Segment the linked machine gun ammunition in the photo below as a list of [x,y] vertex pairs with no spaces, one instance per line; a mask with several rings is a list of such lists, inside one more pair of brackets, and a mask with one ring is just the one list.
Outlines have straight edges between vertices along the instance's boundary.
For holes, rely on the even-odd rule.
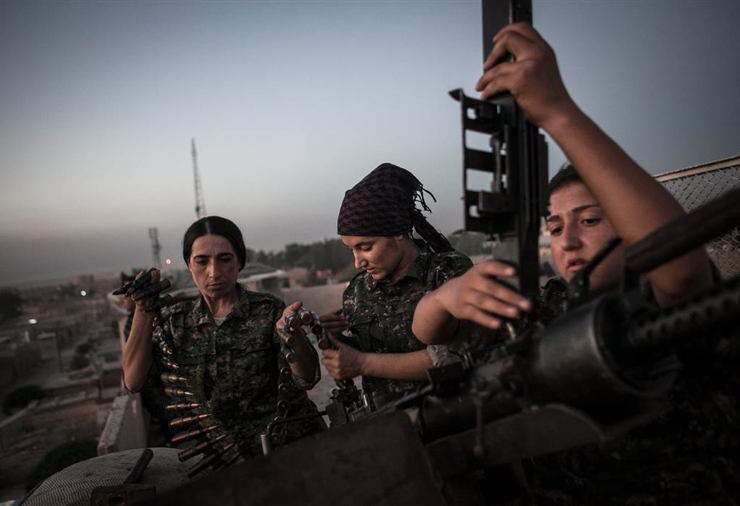
[[[330,393],[330,401],[326,407],[326,413],[332,426],[340,425],[367,416],[371,410],[370,404],[366,398],[351,379],[335,380],[336,386]],[[298,328],[302,327],[313,335],[319,349],[338,349],[334,343],[325,332],[316,313],[302,309],[296,313],[285,323],[290,327]]]
[[[182,374],[172,344],[163,337],[155,340],[155,345],[159,350],[159,363],[166,369],[160,375],[164,393],[173,399],[173,403],[165,406],[165,411],[177,413],[177,417],[168,422],[169,428],[181,431],[170,438],[173,445],[188,444],[194,445],[179,454],[181,461],[186,460],[198,455],[203,455],[203,459],[188,470],[188,476],[194,476],[210,467],[215,469],[233,462],[238,458],[239,453],[231,437],[210,412],[208,406],[199,399],[186,376]],[[177,301],[170,296],[160,294],[171,287],[168,279],[155,282],[153,275],[155,268],[140,273],[131,281],[125,283],[112,293],[117,294],[124,294],[136,301],[146,299],[145,311],[156,313],[158,323],[162,318],[161,309]]]

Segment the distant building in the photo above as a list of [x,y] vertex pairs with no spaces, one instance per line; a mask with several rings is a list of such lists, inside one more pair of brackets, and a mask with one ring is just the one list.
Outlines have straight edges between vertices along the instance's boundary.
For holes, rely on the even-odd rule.
[[[263,264],[251,262],[246,264],[244,268],[240,271],[237,282],[248,290],[271,293],[279,297],[281,296],[281,288],[282,280],[286,278],[286,272]],[[198,289],[193,283],[191,274],[186,270],[172,270],[167,273],[168,278],[172,284],[173,288],[168,293],[174,297],[195,297],[199,295]]]

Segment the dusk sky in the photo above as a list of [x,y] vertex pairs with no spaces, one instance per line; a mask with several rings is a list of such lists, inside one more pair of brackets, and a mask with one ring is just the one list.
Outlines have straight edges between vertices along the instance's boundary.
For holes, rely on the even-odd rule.
[[[0,1],[0,238],[0,285],[152,264],[147,227],[158,226],[164,255],[181,263],[181,235],[195,218],[190,139],[196,138],[206,211],[233,219],[241,228],[249,248],[278,250],[290,242],[309,242],[335,237],[337,212],[344,192],[381,162],[392,162],[410,170],[438,197],[429,221],[446,234],[462,226],[459,108],[446,91],[462,86],[471,95],[482,63],[480,1],[282,1],[242,2]],[[534,25],[556,49],[565,83],[575,100],[650,173],[660,173],[740,154],[740,2],[713,0],[578,1],[534,0]],[[565,160],[561,152],[550,142],[551,172]]]

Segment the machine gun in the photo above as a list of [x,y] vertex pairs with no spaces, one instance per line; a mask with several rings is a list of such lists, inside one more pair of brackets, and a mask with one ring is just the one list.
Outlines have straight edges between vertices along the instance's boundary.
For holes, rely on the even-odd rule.
[[[380,410],[380,414],[400,410],[408,415],[425,445],[427,460],[444,486],[474,475],[475,471],[613,439],[649,422],[658,414],[682,367],[700,371],[714,366],[716,345],[722,337],[737,333],[740,305],[740,275],[717,284],[709,291],[668,309],[650,309],[635,290],[612,292],[587,302],[571,300],[570,309],[545,327],[533,326],[514,340],[500,345],[483,361],[471,360],[430,371],[430,385]],[[647,272],[695,248],[710,239],[736,227],[740,220],[740,208],[735,204],[740,195],[740,188],[661,228],[626,251],[626,279]],[[455,503],[455,490],[446,492],[446,499]]]
[[[548,174],[547,145],[537,127],[528,121],[510,94],[500,94],[487,101],[482,101],[466,96],[460,88],[449,92],[454,99],[460,102],[463,133],[464,230],[482,232],[491,236],[498,242],[497,258],[518,265],[518,291],[528,297],[537,296],[539,289],[539,243],[540,219],[546,212],[545,191]],[[482,0],[484,61],[490,52],[494,35],[507,24],[517,22],[532,22],[531,0]],[[488,149],[476,149],[467,144],[474,138],[469,132],[487,137]],[[481,177],[489,177],[489,186],[486,190],[474,187]]]

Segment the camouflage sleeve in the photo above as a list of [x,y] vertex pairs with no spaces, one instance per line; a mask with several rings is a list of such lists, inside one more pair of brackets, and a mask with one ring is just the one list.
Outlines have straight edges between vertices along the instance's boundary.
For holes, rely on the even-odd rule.
[[342,341],[346,344],[357,349],[361,349],[359,338],[351,330],[353,320],[352,316],[356,313],[356,292],[360,277],[361,274],[357,274],[350,282],[346,289],[344,290],[342,300],[342,314],[348,323],[350,328],[344,331]]
[[[450,344],[444,345],[428,345],[427,351],[434,367],[444,366],[461,360],[462,355],[467,352],[481,347],[485,341],[483,334],[483,329],[469,321],[460,321],[455,336]],[[447,281],[463,274],[473,266],[472,262],[468,257],[457,252],[445,253],[441,261],[435,268],[434,282],[431,289],[436,289]]]
[[437,288],[449,280],[463,274],[473,266],[472,261],[465,255],[453,251],[440,255],[440,261],[433,267],[435,272],[432,290]]

